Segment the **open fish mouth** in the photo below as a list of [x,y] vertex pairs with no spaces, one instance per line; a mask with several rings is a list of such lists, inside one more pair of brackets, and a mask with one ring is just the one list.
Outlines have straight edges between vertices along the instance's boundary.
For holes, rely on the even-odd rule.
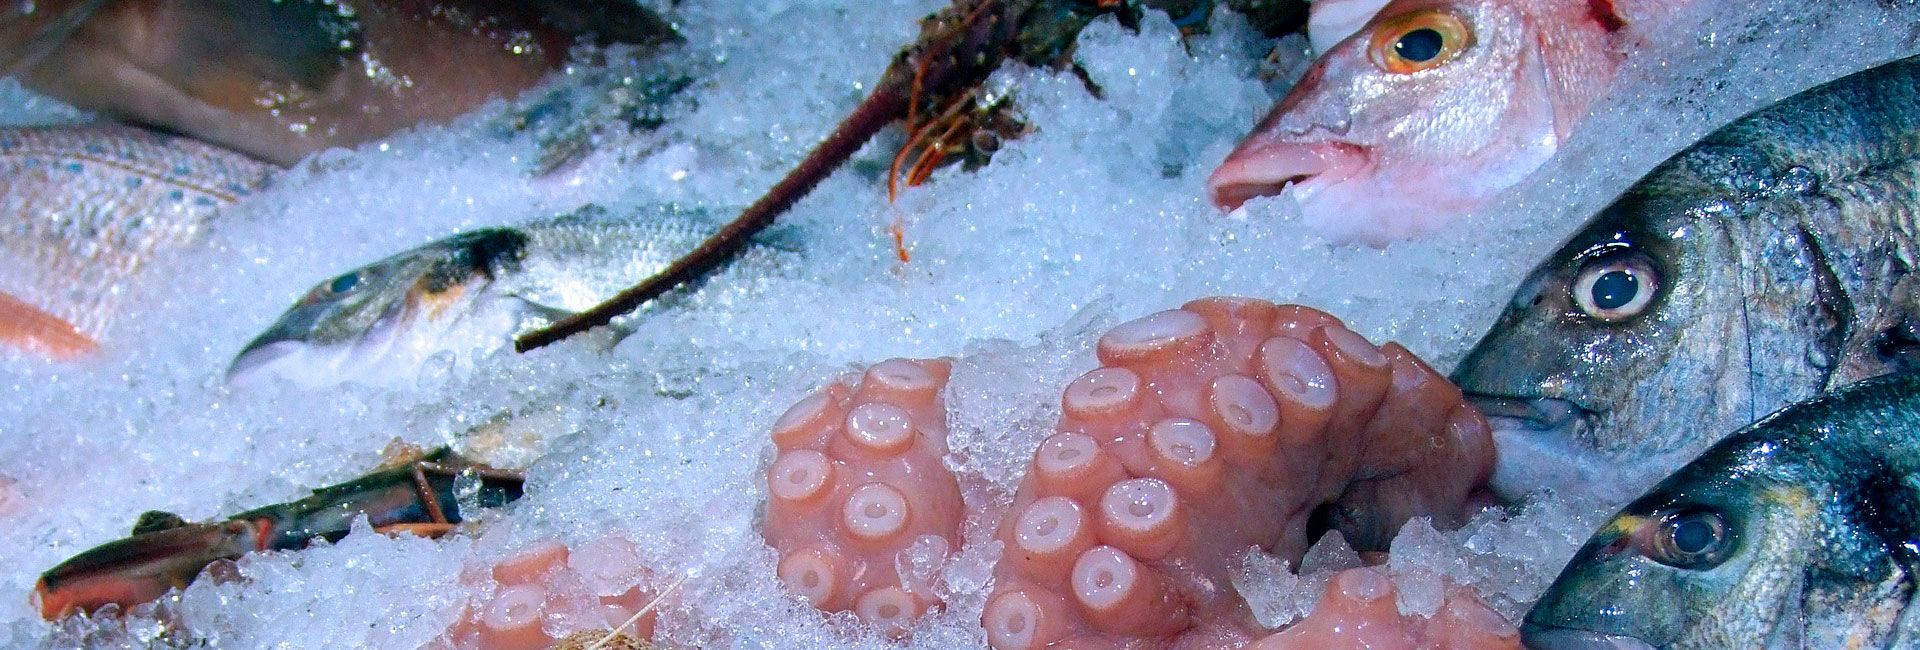
[[1490,424],[1497,451],[1497,459],[1491,487],[1502,499],[1515,500],[1544,489],[1566,496],[1586,496],[1617,504],[1634,498],[1651,477],[1639,476],[1646,470],[1627,466],[1604,456],[1585,442],[1603,423],[1605,415],[1566,399],[1546,397],[1521,397],[1468,393],[1465,398],[1483,413]]
[[1360,146],[1337,142],[1304,143],[1287,141],[1275,142],[1250,141],[1232,153],[1208,178],[1209,194],[1214,204],[1223,211],[1233,211],[1251,199],[1282,194],[1290,189],[1299,198],[1322,186],[1338,182],[1354,176],[1367,164],[1367,154]]
[[1655,646],[1639,639],[1627,636],[1605,634],[1587,630],[1542,626],[1527,624],[1522,628],[1522,641],[1525,647],[1541,650],[1653,650]]

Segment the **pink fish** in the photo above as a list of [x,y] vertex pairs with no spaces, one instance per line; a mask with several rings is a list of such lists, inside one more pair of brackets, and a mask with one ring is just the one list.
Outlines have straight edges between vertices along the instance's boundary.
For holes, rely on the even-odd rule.
[[[1609,0],[1393,0],[1354,34],[1330,48],[1208,179],[1212,202],[1229,211],[1256,197],[1281,194],[1297,202],[1307,224],[1337,242],[1361,241],[1375,246],[1432,232],[1519,182],[1548,159],[1609,85],[1623,56],[1622,33],[1628,22]],[[1365,2],[1338,0],[1363,12]]]

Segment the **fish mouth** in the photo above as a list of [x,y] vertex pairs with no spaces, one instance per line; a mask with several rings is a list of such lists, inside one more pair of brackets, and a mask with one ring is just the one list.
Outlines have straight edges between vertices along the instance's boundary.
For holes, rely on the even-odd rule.
[[1607,634],[1588,630],[1534,625],[1530,623],[1522,627],[1522,642],[1525,647],[1543,650],[1653,650],[1655,646],[1634,637]]
[[1584,496],[1615,503],[1633,499],[1652,476],[1640,476],[1649,470],[1627,466],[1603,455],[1586,442],[1604,421],[1604,415],[1570,400],[1550,397],[1522,397],[1468,392],[1464,397],[1487,417],[1496,447],[1496,464],[1490,487],[1502,498],[1513,501],[1545,489],[1564,496]]
[[1303,199],[1319,188],[1351,177],[1366,164],[1368,157],[1361,146],[1338,142],[1305,143],[1286,141],[1261,141],[1255,138],[1240,146],[1210,176],[1207,183],[1211,201],[1222,211],[1229,212],[1256,198],[1279,195],[1291,189],[1296,198]]
[[304,351],[307,345],[301,341],[286,339],[265,341],[257,340],[251,343],[236,356],[228,368],[226,375],[228,383],[242,383],[248,378],[255,376],[264,368],[275,365],[284,358]]

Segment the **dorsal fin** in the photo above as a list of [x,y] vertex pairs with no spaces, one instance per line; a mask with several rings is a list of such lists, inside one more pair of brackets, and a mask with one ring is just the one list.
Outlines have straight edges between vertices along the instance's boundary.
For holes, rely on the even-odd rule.
[[186,526],[187,522],[181,517],[173,513],[155,510],[142,513],[137,520],[131,532],[134,536]]

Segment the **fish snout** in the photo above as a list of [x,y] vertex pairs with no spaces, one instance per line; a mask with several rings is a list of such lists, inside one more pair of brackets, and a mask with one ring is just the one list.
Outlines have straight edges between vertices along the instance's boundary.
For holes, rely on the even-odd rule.
[[1352,176],[1366,163],[1367,157],[1362,147],[1340,142],[1303,142],[1256,136],[1239,145],[1208,178],[1210,200],[1222,211],[1233,211],[1254,198],[1278,195],[1292,188],[1301,192]]
[[1550,397],[1518,397],[1468,393],[1464,397],[1487,417],[1497,451],[1497,460],[1490,486],[1502,499],[1517,500],[1542,488],[1566,496],[1592,497],[1612,504],[1627,501],[1639,494],[1639,490],[1658,478],[1643,468],[1626,466],[1601,454],[1587,442],[1600,427],[1603,415],[1569,400]]
[[1654,646],[1635,638],[1576,629],[1542,626],[1529,623],[1522,627],[1522,642],[1525,647],[1537,650],[1653,650]]
[[240,383],[260,373],[262,369],[275,365],[282,359],[301,352],[306,346],[303,341],[292,339],[278,339],[268,340],[264,336],[252,342],[236,356],[230,365],[226,375],[228,383]]

